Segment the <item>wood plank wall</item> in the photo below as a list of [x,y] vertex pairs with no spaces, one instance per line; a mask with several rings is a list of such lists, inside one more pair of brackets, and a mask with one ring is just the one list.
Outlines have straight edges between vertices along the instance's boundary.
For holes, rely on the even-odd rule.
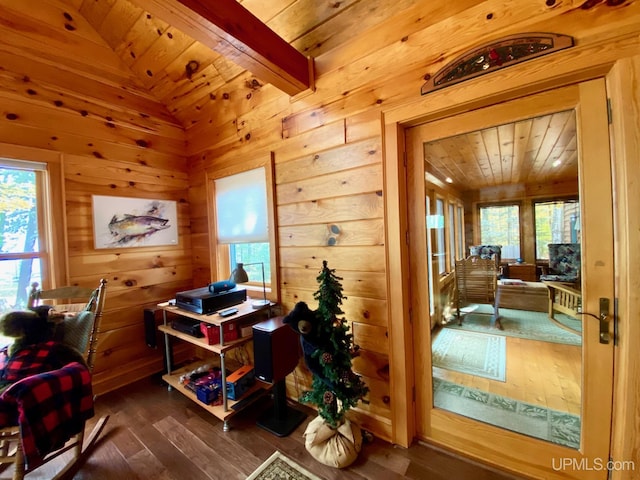
[[[66,241],[54,255],[68,262],[61,266],[60,282],[96,287],[101,277],[109,280],[106,307],[96,362],[94,388],[97,394],[125,384],[159,370],[162,365],[162,353],[146,346],[143,325],[143,309],[173,296],[177,290],[191,289],[191,252],[187,174],[184,130],[162,105],[149,95],[134,75],[78,12],[54,0],[39,0],[37,10],[10,0],[1,0],[0,36],[0,156],[30,160],[42,160],[61,165],[63,178],[52,176],[52,192],[63,199],[63,222],[55,225],[56,229],[67,227]],[[92,198],[94,194],[178,201],[179,246],[95,250],[93,242]],[[20,25],[21,29],[12,29],[10,25]]]
[[[405,9],[386,23],[347,44],[316,53],[317,89],[314,94],[289,100],[270,86],[253,82],[250,73],[239,77],[193,107],[187,128],[193,225],[203,225],[193,237],[195,283],[210,281],[209,240],[206,229],[205,169],[226,168],[236,158],[273,150],[275,156],[277,212],[282,300],[285,311],[301,300],[311,302],[316,286],[315,278],[323,258],[344,278],[346,319],[351,320],[356,343],[362,347],[364,355],[354,364],[371,388],[371,404],[357,407],[358,422],[383,438],[393,438],[391,405],[394,400],[393,382],[389,377],[389,331],[390,323],[402,320],[387,318],[388,295],[385,258],[385,228],[383,180],[381,113],[387,104],[400,104],[418,97],[425,73],[433,73],[457,54],[476,44],[483,25],[492,23],[492,38],[523,31],[550,30],[571,34],[588,43],[616,36],[607,27],[597,31],[589,28],[589,16],[576,5],[566,3],[548,8],[541,3],[520,3],[517,9],[492,2],[475,7],[473,2],[453,2],[444,9],[459,9],[459,23],[479,28],[458,29],[453,43],[448,24],[438,24],[439,15],[449,15],[456,12],[428,12],[426,3],[400,6]],[[619,35],[635,29],[626,14],[603,7],[597,13],[617,26]],[[288,381],[289,393],[294,396],[310,382],[303,367]],[[292,9],[283,11],[269,22],[295,25]],[[296,41],[300,46],[312,44],[304,34]],[[441,54],[444,50],[451,54],[445,59]],[[407,32],[401,39],[397,31]],[[446,92],[440,97],[446,103]]]
[[[386,226],[384,204],[381,117],[386,106],[420,101],[419,91],[426,74],[432,74],[458,55],[485,40],[525,31],[554,31],[574,36],[582,52],[610,55],[612,60],[637,54],[638,2],[626,2],[623,8],[610,8],[607,2],[597,2],[593,9],[581,8],[582,2],[514,2],[468,0],[443,4],[423,1],[358,2],[359,15],[335,15],[331,7],[324,10],[326,23],[310,31],[298,20],[300,2],[274,1],[262,10],[271,26],[292,26],[286,37],[299,49],[316,57],[317,92],[292,99],[247,73],[229,72],[235,78],[212,95],[180,108],[179,119],[186,128],[186,135],[167,110],[153,98],[76,11],[69,12],[56,0],[39,0],[40,8],[27,11],[12,0],[0,0],[2,11],[0,54],[0,155],[14,155],[18,152],[59,152],[65,175],[63,183],[69,244],[66,250],[70,281],[94,283],[103,275],[110,280],[104,335],[96,369],[97,391],[113,388],[157,368],[160,353],[148,350],[143,341],[141,309],[173,295],[179,289],[204,285],[212,279],[204,171],[231,165],[235,160],[274,151],[282,301],[286,309],[300,300],[311,301],[317,273],[323,259],[345,279],[345,315],[352,323],[356,341],[364,351],[355,364],[371,388],[371,404],[357,408],[359,423],[379,436],[390,440],[396,427],[392,423],[394,392],[403,393],[389,376],[389,355],[401,356],[404,352],[390,352],[388,330],[406,320],[387,316],[389,280],[386,258]],[[178,200],[181,243],[176,247],[99,252],[91,244],[90,197],[93,193]],[[395,8],[388,20],[347,43],[342,40],[351,22],[366,22]],[[308,376],[301,367],[287,384],[293,396],[308,383]],[[588,69],[589,58],[565,56],[564,70]],[[469,99],[463,108],[473,108],[474,100],[486,94],[470,87],[462,92]],[[445,91],[428,98],[445,109],[449,101]],[[633,433],[618,442],[630,450]],[[614,54],[606,46],[619,40]],[[68,0],[79,9],[81,0]],[[249,6],[260,0],[243,0]]]

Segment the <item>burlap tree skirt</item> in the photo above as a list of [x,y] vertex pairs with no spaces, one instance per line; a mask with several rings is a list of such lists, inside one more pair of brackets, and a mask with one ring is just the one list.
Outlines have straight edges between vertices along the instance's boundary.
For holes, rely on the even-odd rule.
[[349,466],[357,457],[362,447],[362,434],[360,428],[351,423],[349,420],[345,420],[337,429],[331,427],[324,421],[322,417],[318,416],[307,425],[304,435],[306,448],[315,459],[320,462],[331,467],[342,468]]

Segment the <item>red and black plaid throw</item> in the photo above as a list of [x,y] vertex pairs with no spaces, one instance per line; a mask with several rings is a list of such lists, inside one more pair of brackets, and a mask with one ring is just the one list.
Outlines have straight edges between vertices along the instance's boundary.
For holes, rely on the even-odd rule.
[[31,376],[17,382],[4,391],[0,398],[0,426],[19,425],[27,468],[35,468],[47,454],[63,446],[74,435],[80,432],[84,427],[84,422],[94,415],[93,397],[90,372],[83,364],[73,362],[60,369]]
[[0,352],[0,379],[4,383],[13,383],[32,375],[60,368],[65,365],[61,362],[56,349],[56,342],[50,341],[24,346],[10,357],[7,356],[6,347]]

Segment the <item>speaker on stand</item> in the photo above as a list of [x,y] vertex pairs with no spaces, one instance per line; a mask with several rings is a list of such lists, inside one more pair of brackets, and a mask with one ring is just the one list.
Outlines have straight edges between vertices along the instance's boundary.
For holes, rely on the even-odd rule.
[[273,406],[264,413],[257,421],[258,426],[280,437],[288,436],[306,418],[306,414],[288,405],[286,397],[286,376],[296,368],[301,354],[299,335],[289,326],[283,323],[283,316],[268,319],[253,326],[254,366],[255,377],[261,381],[273,384]]

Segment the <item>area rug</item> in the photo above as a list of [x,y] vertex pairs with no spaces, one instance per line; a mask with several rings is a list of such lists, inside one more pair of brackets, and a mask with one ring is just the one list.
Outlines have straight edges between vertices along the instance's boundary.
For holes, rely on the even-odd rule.
[[434,406],[486,423],[526,435],[576,449],[580,447],[580,436],[581,422],[578,416],[519,401],[494,394],[449,382],[438,378],[434,378]]
[[491,334],[471,332],[463,330],[456,330],[445,328],[438,332],[433,342],[432,349],[432,358],[433,366],[445,369],[483,377],[504,382],[506,369],[506,337]]
[[503,331],[496,328],[491,322],[492,307],[488,305],[474,305],[463,309],[462,326],[458,325],[457,317],[447,324],[446,328],[478,332],[485,332],[493,334],[570,345],[581,345],[581,334],[561,327],[557,325],[549,319],[546,313],[502,308],[499,310]]
[[321,478],[313,474],[277,450],[259,467],[246,480],[321,480]]

